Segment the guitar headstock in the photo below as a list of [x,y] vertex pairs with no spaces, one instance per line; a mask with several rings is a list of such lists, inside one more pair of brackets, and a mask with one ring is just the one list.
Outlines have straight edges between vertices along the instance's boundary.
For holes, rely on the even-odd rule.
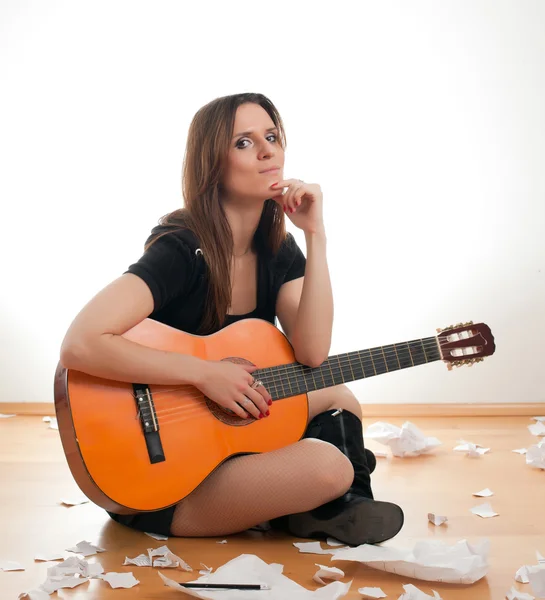
[[449,371],[454,366],[458,367],[464,365],[472,366],[474,363],[483,361],[484,357],[492,355],[495,350],[495,346],[494,337],[489,327],[483,323],[474,324],[471,321],[467,323],[460,323],[455,326],[451,326],[444,329],[437,329],[438,333],[437,339],[442,357],[447,364]]

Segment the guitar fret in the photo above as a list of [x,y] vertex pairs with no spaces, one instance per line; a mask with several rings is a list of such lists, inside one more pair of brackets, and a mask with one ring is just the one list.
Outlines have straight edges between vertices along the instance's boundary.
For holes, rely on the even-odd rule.
[[374,367],[377,374],[383,374],[388,372],[387,366],[384,359],[382,355],[381,348],[371,348],[370,351],[373,362]]
[[396,352],[392,352],[392,346],[382,347],[382,352],[385,359],[388,371],[394,371],[399,369],[399,363],[396,358],[395,353]]

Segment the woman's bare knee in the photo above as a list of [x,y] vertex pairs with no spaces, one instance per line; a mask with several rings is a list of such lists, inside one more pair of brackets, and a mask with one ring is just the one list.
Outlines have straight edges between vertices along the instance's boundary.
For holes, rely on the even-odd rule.
[[299,442],[308,446],[312,446],[309,450],[310,459],[318,468],[312,470],[312,485],[314,490],[318,495],[323,496],[322,501],[326,501],[340,496],[346,492],[352,484],[354,479],[354,469],[349,459],[337,448],[331,444],[317,439],[308,438]]

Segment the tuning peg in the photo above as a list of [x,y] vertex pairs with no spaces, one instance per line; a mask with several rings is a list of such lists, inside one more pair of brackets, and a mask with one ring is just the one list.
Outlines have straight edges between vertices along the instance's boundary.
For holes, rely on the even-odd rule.
[[441,333],[443,330],[440,328],[436,328],[436,332],[439,333]]
[[473,325],[473,321],[470,321],[466,323],[462,326],[469,326]]
[[438,331],[448,331],[454,329],[454,327],[455,326],[451,325],[449,326],[448,326],[441,330],[438,329]]

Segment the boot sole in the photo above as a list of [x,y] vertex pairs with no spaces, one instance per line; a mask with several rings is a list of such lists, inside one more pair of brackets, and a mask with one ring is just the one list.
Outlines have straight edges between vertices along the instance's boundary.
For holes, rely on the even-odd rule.
[[363,544],[376,544],[392,538],[401,530],[404,522],[404,514],[401,508],[393,503],[377,501],[359,503],[347,508],[338,515],[326,520],[317,519],[309,512],[289,516],[288,527],[292,535],[305,538],[332,537],[348,545],[355,546]]

